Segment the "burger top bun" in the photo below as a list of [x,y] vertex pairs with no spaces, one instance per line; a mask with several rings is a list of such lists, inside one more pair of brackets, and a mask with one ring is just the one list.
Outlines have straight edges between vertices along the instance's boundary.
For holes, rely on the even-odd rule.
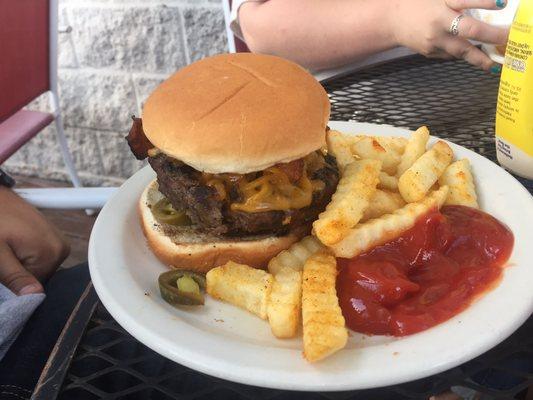
[[154,146],[166,154],[183,162],[200,171],[212,173],[235,173],[242,174],[262,170],[276,163],[287,162],[300,158],[325,145],[325,129],[330,115],[330,104],[326,92],[313,76],[297,64],[274,56],[245,53],[219,55],[196,62],[180,70],[159,86],[146,101],[142,117],[145,134]]

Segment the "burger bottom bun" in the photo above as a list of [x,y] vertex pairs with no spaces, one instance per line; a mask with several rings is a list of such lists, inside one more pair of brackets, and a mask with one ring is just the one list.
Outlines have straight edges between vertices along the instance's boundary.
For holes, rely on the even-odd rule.
[[158,190],[158,183],[154,180],[146,188],[140,198],[139,207],[142,228],[150,248],[160,261],[176,269],[184,269],[204,273],[215,267],[222,265],[229,261],[245,264],[253,267],[265,269],[270,259],[309,233],[309,227],[301,227],[290,232],[284,236],[255,236],[244,239],[235,238],[223,238],[208,234],[195,232],[191,227],[176,227],[159,223],[155,219],[151,210],[152,206],[164,197]]

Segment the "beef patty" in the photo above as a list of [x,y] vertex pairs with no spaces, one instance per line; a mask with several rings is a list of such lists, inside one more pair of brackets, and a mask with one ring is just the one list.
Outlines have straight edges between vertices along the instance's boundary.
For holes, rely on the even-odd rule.
[[200,231],[229,236],[241,236],[265,233],[284,234],[290,229],[306,224],[316,219],[319,213],[323,211],[335,190],[339,177],[335,161],[331,156],[326,156],[325,161],[321,167],[311,172],[309,178],[313,180],[320,180],[324,182],[323,189],[313,192],[312,202],[309,206],[299,209],[292,209],[285,211],[269,211],[249,213],[230,209],[230,202],[240,201],[238,190],[230,190],[225,199],[221,199],[215,188],[202,183],[202,174],[193,168],[160,152],[158,155],[149,158],[149,163],[156,172],[160,192],[166,196],[175,209],[184,211]]

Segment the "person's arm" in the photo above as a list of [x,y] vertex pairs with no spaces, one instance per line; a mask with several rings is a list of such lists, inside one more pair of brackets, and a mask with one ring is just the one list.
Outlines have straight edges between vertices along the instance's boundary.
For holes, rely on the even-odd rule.
[[45,219],[43,215],[6,187],[0,185],[0,282],[17,295],[43,292],[41,281],[47,279],[67,256],[70,250],[69,246],[61,234]]
[[239,21],[246,43],[253,52],[279,55],[297,62],[313,70],[336,67],[397,46],[405,46],[429,57],[462,58],[475,65],[487,69],[494,65],[490,58],[465,39],[470,39],[493,43],[505,43],[508,31],[501,28],[495,28],[467,16],[460,21],[458,38],[448,32],[453,19],[467,8],[501,9],[502,1],[490,0],[269,0],[264,2],[246,2],[239,9]]
[[392,48],[397,44],[389,29],[382,11],[389,0],[270,0],[263,3],[252,2],[244,3],[239,9],[239,20],[246,43],[253,52],[275,54],[292,60],[311,69],[316,70],[343,65],[355,59],[360,59],[377,52]]

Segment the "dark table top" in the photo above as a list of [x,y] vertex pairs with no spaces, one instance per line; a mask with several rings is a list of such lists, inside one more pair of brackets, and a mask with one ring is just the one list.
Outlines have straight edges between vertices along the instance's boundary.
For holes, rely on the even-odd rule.
[[[492,350],[471,361],[442,373],[420,380],[390,387],[360,391],[328,393],[310,393],[281,391],[236,384],[202,374],[168,360],[139,343],[116,323],[99,302],[93,289],[89,287],[72,316],[40,380],[41,384],[34,395],[35,399],[108,399],[188,399],[192,400],[215,399],[365,399],[424,399],[456,386],[479,391],[489,398],[522,398],[527,387],[533,385],[533,317],[529,320],[510,337]],[[419,56],[412,56],[324,82],[332,104],[331,119],[387,124],[414,129],[422,125],[429,126],[432,134],[459,144],[495,161],[494,122],[499,76],[485,73],[459,61],[432,61]],[[520,181],[533,193],[533,182],[525,180]]]
[[[494,141],[494,131],[499,75],[489,74],[460,61],[445,61],[429,60],[420,56],[414,56],[384,64],[325,82],[324,87],[330,95],[332,105],[331,120],[353,121],[386,124],[414,129],[426,124],[430,129],[431,134],[454,142],[497,162]],[[533,181],[516,177],[529,190],[533,194]]]

